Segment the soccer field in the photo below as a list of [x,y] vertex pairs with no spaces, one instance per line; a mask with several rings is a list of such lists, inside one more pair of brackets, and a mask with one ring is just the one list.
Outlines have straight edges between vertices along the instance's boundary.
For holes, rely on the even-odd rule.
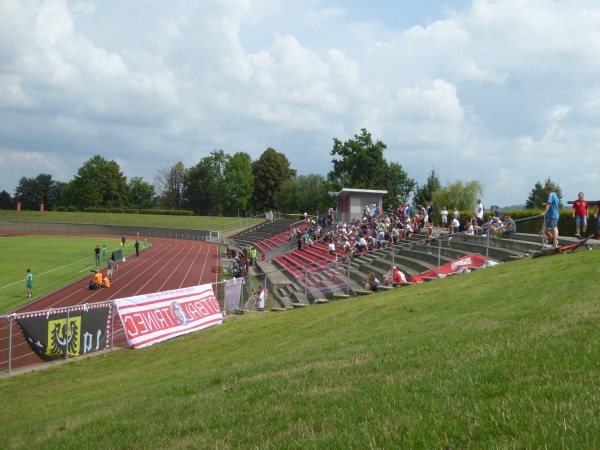
[[[94,248],[99,245],[101,249],[106,246],[108,258],[115,249],[122,249],[119,236],[84,237],[76,236],[44,235],[5,235],[0,237],[0,314],[4,314],[73,282],[92,275],[89,271],[97,269]],[[34,278],[32,299],[26,298],[27,292],[25,284],[26,270],[30,268]],[[134,252],[134,241],[128,240],[123,251],[125,258]],[[101,250],[100,263],[100,269],[106,268],[107,261],[103,261],[103,256]]]

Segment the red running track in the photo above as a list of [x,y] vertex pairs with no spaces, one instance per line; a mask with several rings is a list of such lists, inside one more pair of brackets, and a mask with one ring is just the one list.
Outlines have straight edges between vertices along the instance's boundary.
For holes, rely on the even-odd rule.
[[[87,286],[91,279],[91,275],[17,310],[16,312],[41,311],[49,309],[108,301],[116,299],[218,282],[221,274],[212,272],[212,266],[220,266],[220,246],[203,242],[161,238],[151,238],[152,246],[141,250],[139,258],[134,255],[127,257],[125,262],[119,262],[111,280],[111,288],[88,291]],[[20,332],[17,324],[13,321],[12,334],[11,368],[14,369],[42,362],[40,358],[33,353]],[[0,323],[0,371],[8,371],[9,320]],[[118,315],[115,310],[113,340],[115,346],[127,344]]]

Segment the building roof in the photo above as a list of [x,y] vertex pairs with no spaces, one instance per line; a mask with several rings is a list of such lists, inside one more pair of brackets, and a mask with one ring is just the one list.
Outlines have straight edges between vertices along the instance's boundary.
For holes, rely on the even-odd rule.
[[330,195],[340,197],[347,197],[353,194],[368,194],[381,195],[385,195],[389,192],[386,190],[380,190],[360,189],[356,189],[344,188],[338,192],[330,192]]

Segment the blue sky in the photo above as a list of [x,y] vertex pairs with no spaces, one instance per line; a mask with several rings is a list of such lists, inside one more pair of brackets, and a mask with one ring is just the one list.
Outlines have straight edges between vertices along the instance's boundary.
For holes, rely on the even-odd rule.
[[477,180],[485,184],[484,204],[523,204],[535,183],[550,177],[561,186],[564,203],[583,191],[588,199],[600,199],[596,154],[600,146],[600,6],[593,0],[356,1],[328,0],[228,0],[217,2],[146,0],[67,1],[3,0],[0,4],[0,189],[13,193],[20,177],[49,173],[57,180],[69,182],[82,164],[96,154],[117,161],[126,177],[140,176],[152,183],[159,169],[181,161],[189,168],[218,148],[230,154],[243,150],[256,159],[269,146],[285,154],[300,174],[329,172],[333,139],[349,140],[364,127],[387,146],[385,158],[401,164],[410,177],[423,184],[433,168],[444,184],[460,180]]

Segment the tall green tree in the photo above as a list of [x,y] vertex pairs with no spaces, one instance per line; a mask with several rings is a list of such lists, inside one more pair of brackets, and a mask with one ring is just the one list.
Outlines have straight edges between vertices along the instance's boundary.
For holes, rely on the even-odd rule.
[[458,180],[438,189],[433,193],[432,200],[438,211],[445,207],[451,210],[456,209],[460,211],[467,211],[474,210],[477,203],[477,199],[483,196],[484,186],[477,180],[469,181]]
[[127,183],[127,179],[120,170],[120,166],[113,160],[108,160],[99,155],[95,155],[89,160],[84,163],[79,169],[73,180],[65,187],[65,198],[66,202],[72,205],[79,205],[85,207],[123,207],[128,205],[129,201],[129,191]]
[[184,182],[186,171],[183,163],[181,161],[169,166],[164,166],[158,169],[155,180],[155,184],[157,188],[160,199],[160,203],[163,208],[172,209],[181,209],[183,206],[183,200]]
[[244,152],[237,152],[226,160],[223,172],[223,178],[219,185],[219,193],[222,200],[225,213],[238,215],[245,214],[253,193],[254,181],[252,173],[252,161],[250,155]]
[[386,190],[388,194],[384,197],[384,205],[390,204],[395,206],[400,201],[406,200],[416,185],[414,180],[410,179],[400,164],[394,162],[388,163],[384,158],[384,151],[387,147],[384,143],[378,140],[374,143],[371,135],[366,129],[362,129],[360,135],[355,135],[353,139],[343,142],[334,138],[334,145],[331,152],[333,168],[328,174],[328,179],[332,184],[333,189],[338,190],[344,188]]
[[426,206],[429,202],[433,202],[433,195],[435,191],[441,188],[441,183],[435,169],[433,169],[429,175],[425,184],[421,186],[417,186],[413,198],[413,204],[417,206],[421,205]]
[[140,208],[149,208],[153,206],[153,201],[156,194],[154,185],[143,180],[143,177],[134,177],[129,181],[128,188],[129,186],[130,199],[131,205]]
[[215,214],[222,211],[223,207],[221,199],[219,195],[219,185],[223,178],[223,172],[225,164],[229,157],[223,150],[214,150],[209,156],[202,158],[198,164],[188,169],[184,181],[184,194],[187,207],[206,215]]
[[387,183],[385,179],[388,165],[383,156],[386,145],[380,141],[373,142],[372,135],[363,128],[360,135],[355,135],[353,139],[343,142],[335,138],[333,148],[331,152],[333,168],[328,174],[328,179],[338,188],[371,189],[384,189]]
[[9,210],[9,209],[13,209],[15,208],[13,200],[11,196],[7,191],[4,190],[0,192],[0,209]]
[[15,198],[20,199],[22,208],[38,210],[42,201],[47,209],[52,209],[58,201],[65,183],[60,183],[52,179],[52,176],[48,174],[41,174],[33,178],[21,177],[18,185],[16,189]]
[[383,201],[383,207],[389,205],[395,208],[399,203],[403,203],[407,201],[410,195],[414,190],[416,186],[416,182],[407,175],[400,164],[394,162],[390,162],[387,169],[386,179],[387,183],[384,187],[388,192]]
[[290,163],[285,155],[269,147],[262,154],[252,165],[252,173],[254,177],[254,191],[252,201],[255,209],[259,211],[265,211],[272,210],[275,206],[275,195],[280,186],[285,182],[296,176],[296,170],[290,168]]
[[330,184],[323,175],[315,174],[304,175],[296,176],[282,183],[275,195],[275,208],[280,211],[287,213],[298,214],[305,212],[312,214],[318,212],[322,215],[331,207],[336,207],[336,199],[329,195],[330,188]]
[[560,200],[559,207],[561,209],[563,208],[562,197],[562,192],[560,188],[557,183],[553,182],[549,176],[543,185],[540,181],[536,182],[534,186],[530,192],[525,204],[525,209],[542,209],[542,205],[546,203],[548,199],[548,195],[545,189],[546,185],[553,185],[555,194],[556,193]]

